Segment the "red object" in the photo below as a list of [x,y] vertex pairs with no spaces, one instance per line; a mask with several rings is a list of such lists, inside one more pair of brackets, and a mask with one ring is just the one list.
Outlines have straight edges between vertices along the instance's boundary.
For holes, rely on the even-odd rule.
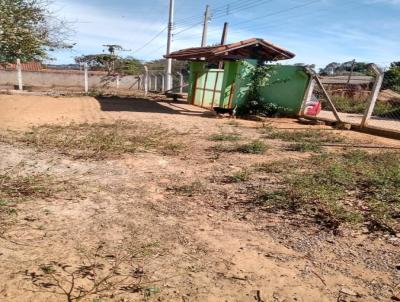
[[321,103],[322,102],[315,102],[306,107],[306,115],[313,116],[315,116],[319,114],[322,108]]

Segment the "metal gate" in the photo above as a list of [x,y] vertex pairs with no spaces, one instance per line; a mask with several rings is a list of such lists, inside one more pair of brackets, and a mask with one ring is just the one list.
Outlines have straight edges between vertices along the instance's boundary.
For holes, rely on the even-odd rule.
[[219,107],[221,97],[224,71],[223,69],[211,69],[203,73],[195,73],[195,83],[193,89],[192,104],[198,106],[202,107],[207,108]]

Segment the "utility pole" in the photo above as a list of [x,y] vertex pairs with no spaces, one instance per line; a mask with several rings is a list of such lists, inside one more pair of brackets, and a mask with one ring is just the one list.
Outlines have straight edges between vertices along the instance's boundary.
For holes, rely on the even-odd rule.
[[206,5],[206,8],[204,16],[203,30],[201,46],[204,47],[207,45],[207,37],[208,27],[208,23],[210,19],[209,10],[209,5]]
[[[166,53],[167,57],[171,52],[172,36],[173,25],[174,21],[174,7],[175,3],[174,0],[170,0],[169,3],[169,13],[168,32],[167,49]],[[167,91],[171,89],[172,87],[172,59],[168,57],[167,62],[167,71],[165,85],[165,90]]]

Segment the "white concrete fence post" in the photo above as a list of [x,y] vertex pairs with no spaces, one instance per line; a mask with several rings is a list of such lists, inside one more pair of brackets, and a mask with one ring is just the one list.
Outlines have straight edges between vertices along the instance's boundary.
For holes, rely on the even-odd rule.
[[361,127],[366,127],[370,119],[374,109],[378,96],[382,86],[384,76],[384,72],[383,71],[379,69],[379,67],[374,64],[371,64],[370,67],[374,72],[376,74],[376,78],[372,91],[370,95],[367,103],[367,107],[362,120],[361,123]]
[[144,86],[144,92],[146,96],[148,93],[148,80],[149,82],[148,67],[146,66],[144,66],[145,72],[143,84]]
[[161,91],[164,92],[165,90],[165,77],[164,73],[162,73],[160,74],[161,78],[161,84],[162,82],[161,87]]
[[87,63],[84,63],[84,85],[85,93],[88,93],[89,91],[89,86],[88,71],[88,67]]
[[180,72],[176,73],[179,75],[180,83],[180,87],[179,92],[182,93],[183,93],[183,87],[184,83],[183,74]]
[[119,73],[116,77],[116,89],[118,90],[120,87],[120,78]]
[[17,77],[18,87],[19,91],[22,91],[23,89],[22,72],[22,68],[20,59],[17,59],[16,67],[17,71]]
[[153,75],[154,79],[154,91],[158,91],[158,84],[157,86],[158,83],[157,82],[158,78],[157,80],[157,75]]

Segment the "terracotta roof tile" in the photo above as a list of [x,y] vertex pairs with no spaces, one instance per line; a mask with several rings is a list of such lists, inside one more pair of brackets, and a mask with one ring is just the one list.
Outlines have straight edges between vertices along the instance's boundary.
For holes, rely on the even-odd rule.
[[[177,51],[170,54],[167,58],[186,60],[210,59],[251,58],[256,57],[265,59],[266,60],[284,60],[293,58],[295,54],[287,50],[262,39],[254,38],[244,40],[230,44],[213,46],[189,48]],[[257,52],[255,55],[255,48]]]

